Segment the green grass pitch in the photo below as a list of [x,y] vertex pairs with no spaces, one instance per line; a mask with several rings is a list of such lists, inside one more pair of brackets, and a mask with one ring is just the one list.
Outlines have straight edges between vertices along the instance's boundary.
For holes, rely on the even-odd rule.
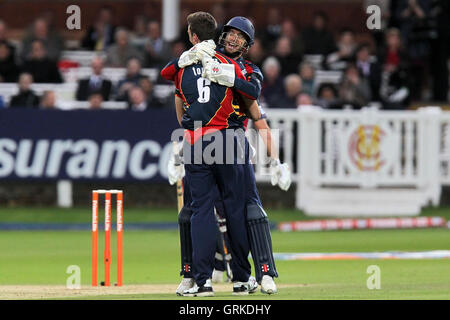
[[[263,295],[259,292],[244,299],[450,299],[450,259],[430,260],[372,260],[276,261],[279,277],[276,281],[280,293],[270,296]],[[0,236],[0,299],[12,297],[2,297],[2,286],[50,285],[64,286],[69,276],[66,272],[68,265],[80,266],[82,287],[89,287],[91,279],[91,233],[87,231],[1,231]],[[182,300],[187,298],[175,296],[174,292],[179,282],[179,236],[176,230],[165,231],[155,230],[133,231],[126,229],[127,223],[176,221],[174,210],[126,209],[124,221],[124,285],[160,285],[165,288],[162,292],[110,294],[111,290],[99,296],[76,296],[82,299],[173,299]],[[450,250],[450,231],[446,229],[416,229],[412,230],[388,230],[301,232],[284,233],[276,231],[272,232],[274,252],[354,252]],[[90,223],[90,209],[19,208],[0,210],[0,222]],[[294,210],[268,210],[269,218],[275,222],[309,218]],[[369,275],[366,271],[369,265],[378,265],[381,271],[381,289],[369,290],[365,284]],[[213,299],[243,299],[231,295],[231,285],[223,286]],[[423,215],[439,215],[449,218],[448,210],[444,208],[426,210]],[[103,276],[103,264],[101,260],[103,233],[99,235],[99,282]],[[113,234],[112,281],[115,281],[115,247]]]

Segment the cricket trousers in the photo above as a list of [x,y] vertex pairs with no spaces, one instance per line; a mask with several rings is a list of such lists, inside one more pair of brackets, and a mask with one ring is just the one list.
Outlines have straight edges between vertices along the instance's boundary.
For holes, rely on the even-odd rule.
[[214,206],[217,199],[216,186],[219,191],[223,204],[231,250],[233,257],[231,264],[233,271],[233,281],[247,281],[251,273],[251,268],[248,258],[250,248],[248,240],[246,225],[246,193],[245,172],[248,161],[248,143],[245,137],[234,135],[232,130],[220,130],[191,144],[185,142],[183,152],[186,175],[190,187],[192,213],[191,222],[191,230],[193,254],[194,278],[198,286],[202,286],[211,277],[214,266],[216,248],[217,230],[216,219],[214,213]]
[[[183,177],[183,188],[184,190],[183,195],[184,205],[178,216],[179,224],[181,257],[181,265],[180,274],[186,278],[193,278],[193,271],[195,267],[192,262],[192,243],[190,225],[191,227],[190,219],[192,214],[191,205],[192,200],[188,181],[186,177]],[[214,269],[221,271],[226,271],[226,260],[224,246],[224,241],[229,253],[231,253],[227,234],[223,234],[217,227],[215,264]],[[225,218],[223,203],[217,188],[214,188],[217,197],[215,207],[220,218],[221,219]]]

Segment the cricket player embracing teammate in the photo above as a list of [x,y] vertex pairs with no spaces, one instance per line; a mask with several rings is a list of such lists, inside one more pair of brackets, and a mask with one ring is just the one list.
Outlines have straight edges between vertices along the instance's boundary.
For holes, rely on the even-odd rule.
[[[273,278],[278,276],[273,259],[271,238],[267,216],[263,208],[257,191],[253,169],[251,163],[246,163],[245,167],[246,199],[246,212],[247,230],[253,259],[255,266],[256,281],[261,284],[261,292],[271,294],[277,291]],[[243,59],[242,55],[247,52],[254,40],[254,28],[251,22],[243,17],[234,17],[223,27],[222,34],[219,40],[218,52],[234,59],[241,69],[247,80],[254,85],[259,96],[263,77],[258,67],[250,62]],[[182,259],[182,274],[184,278],[177,290],[179,295],[194,285],[192,278],[191,271],[194,267],[190,262],[192,253],[190,243],[190,218],[192,213],[190,208],[189,187],[185,181],[185,204],[179,215],[180,236]],[[265,119],[265,114],[261,111],[263,117],[255,122],[255,126],[259,131],[267,147],[268,154],[271,159],[272,184],[277,184],[284,190],[288,190],[290,183],[290,174],[287,165],[280,163],[276,148],[272,149],[270,130]],[[173,71],[209,59],[214,55],[212,49],[216,46],[210,41],[204,41],[183,54],[178,61],[171,62],[162,73],[167,79],[172,77]],[[213,69],[218,67],[217,63],[205,63],[203,75],[209,80],[228,87],[234,87],[233,76],[226,78],[220,77],[216,78]],[[234,281],[233,294],[246,294],[254,292],[256,287],[252,276],[247,283],[243,283]],[[169,181],[173,184],[177,180],[182,178],[183,173],[182,166],[176,166],[173,157],[169,164]],[[241,127],[246,127],[248,119],[235,101],[233,106]],[[224,210],[220,195],[216,190],[212,190],[217,196],[215,207],[219,215],[219,221],[224,221]]]

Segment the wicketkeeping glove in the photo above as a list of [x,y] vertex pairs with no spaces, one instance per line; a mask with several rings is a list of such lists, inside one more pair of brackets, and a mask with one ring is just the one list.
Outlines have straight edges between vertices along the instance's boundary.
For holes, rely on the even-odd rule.
[[233,87],[236,75],[235,74],[235,66],[232,64],[228,64],[220,63],[213,59],[204,59],[203,62],[203,68],[202,77],[209,79],[211,81],[227,87]]
[[283,191],[287,191],[289,189],[291,182],[291,177],[290,170],[287,164],[285,163],[281,164],[279,160],[280,159],[272,159],[270,163],[271,182],[273,186],[278,185]]
[[182,162],[182,160],[180,156],[175,154],[172,152],[168,162],[168,169],[167,167],[168,178],[170,185],[174,185],[177,181],[183,178],[185,174],[184,166]]
[[216,46],[213,40],[207,40],[197,44],[187,51],[183,52],[179,59],[178,64],[179,68],[184,68],[187,66],[197,63],[203,59],[208,57],[209,58],[215,56],[215,48]]

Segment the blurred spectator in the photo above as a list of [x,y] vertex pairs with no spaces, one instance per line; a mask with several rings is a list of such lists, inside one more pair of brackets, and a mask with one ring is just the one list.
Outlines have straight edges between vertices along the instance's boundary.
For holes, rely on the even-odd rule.
[[128,60],[132,58],[137,58],[142,63],[143,59],[142,54],[129,43],[129,34],[127,30],[123,28],[118,28],[116,32],[115,37],[116,43],[110,46],[107,50],[106,66],[113,67],[124,68],[126,65]]
[[308,62],[304,62],[299,65],[299,74],[302,79],[302,89],[303,91],[311,96],[313,95],[314,86],[315,70],[313,66],[309,63]]
[[169,43],[162,39],[161,34],[160,26],[159,22],[155,21],[150,21],[147,26],[147,41],[145,45],[146,59],[146,66],[151,67],[157,67],[161,68],[169,61],[170,55],[170,47]]
[[130,42],[134,47],[140,51],[144,50],[147,39],[147,25],[148,21],[146,17],[143,15],[137,15],[134,19],[134,28],[132,32],[130,32]]
[[90,95],[94,92],[99,92],[102,94],[103,100],[108,101],[110,96],[112,86],[112,82],[104,77],[102,73],[103,71],[104,63],[103,58],[99,57],[95,57],[91,63],[92,75],[88,78],[82,79],[78,81],[78,85],[76,93],[76,99],[80,101],[86,101]]
[[410,90],[409,86],[408,67],[409,67],[407,55],[403,48],[399,30],[391,27],[386,34],[386,47],[382,49],[378,59],[382,65],[382,74],[380,88],[380,98],[386,108],[399,109],[403,109],[409,104]]
[[0,95],[0,109],[5,107],[6,106],[4,102],[3,96]]
[[0,40],[0,82],[16,82],[18,78],[19,72],[19,68],[16,63],[13,54],[9,45],[5,40]]
[[171,47],[171,59],[168,60],[170,61],[176,58],[179,58],[183,52],[187,50],[187,49],[184,42],[180,39],[174,41]]
[[399,0],[396,8],[395,17],[397,21],[404,40],[408,44],[409,40],[411,40],[412,33],[419,32],[425,32],[430,31],[427,19],[430,13],[431,9],[431,1],[427,0]]
[[217,44],[222,31],[223,26],[226,24],[226,11],[223,4],[221,3],[217,3],[212,6],[210,13],[211,12],[217,23],[216,35],[214,39]]
[[50,33],[49,27],[47,21],[43,18],[38,18],[34,21],[31,32],[25,36],[22,42],[22,50],[21,57],[23,61],[27,60],[29,58],[29,54],[32,49],[33,43],[37,40],[41,41],[47,53],[48,58],[54,61],[58,61],[61,53],[64,47],[64,43],[62,38],[58,34],[54,32]]
[[53,91],[48,90],[43,92],[40,102],[40,104],[39,108],[44,109],[56,109],[56,96],[54,91]]
[[23,71],[30,73],[33,77],[35,83],[59,83],[63,82],[62,78],[58,69],[56,62],[48,57],[44,44],[41,40],[34,40],[31,44],[31,50],[29,58],[25,60],[25,61],[22,67]]
[[188,28],[187,21],[187,16],[193,11],[188,8],[182,8],[180,12],[179,19],[179,23],[180,27],[179,32],[179,38],[178,40],[182,41],[184,43],[186,48],[190,48],[192,45],[189,39],[188,33],[187,32]]
[[49,32],[51,33],[55,33],[57,32],[56,29],[54,15],[54,11],[50,10],[45,10],[45,11],[41,13],[39,17],[45,20],[47,24]]
[[31,85],[33,81],[32,75],[28,73],[22,73],[19,78],[18,87],[19,85],[19,90],[18,94],[13,96],[10,101],[10,107],[13,108],[19,107],[32,108],[37,108],[39,104],[39,98],[34,92],[31,88]]
[[378,59],[383,66],[383,69],[390,72],[396,69],[401,68],[407,68],[408,62],[408,58],[407,53],[404,49],[401,38],[399,30],[395,28],[391,28],[386,32],[385,41],[385,46],[379,49]]
[[266,104],[270,107],[283,93],[283,81],[280,75],[281,67],[278,61],[275,57],[272,56],[267,58],[264,62],[262,66],[262,70],[264,77],[263,83],[262,84],[261,95]]
[[246,58],[256,65],[261,66],[265,58],[266,54],[261,42],[260,38],[255,38],[254,41],[253,45],[251,46],[249,50]]
[[264,29],[260,30],[258,33],[260,36],[263,44],[266,49],[270,51],[272,50],[275,44],[276,40],[280,37],[282,29],[281,22],[280,12],[278,8],[274,7],[269,7],[267,14],[267,19],[264,25]]
[[285,19],[282,23],[282,28],[281,35],[282,37],[286,37],[290,40],[291,46],[291,50],[293,55],[300,60],[301,60],[304,51],[302,39],[297,31],[296,27],[294,23],[291,19]]
[[324,108],[329,108],[331,109],[340,108],[340,104],[338,100],[338,92],[334,85],[329,83],[322,83],[318,89],[317,94],[317,98],[315,102],[316,105],[321,107]]
[[298,94],[296,98],[296,101],[297,107],[308,106],[314,105],[312,98],[308,93],[303,92],[299,94]]
[[431,47],[431,40],[437,37],[434,21],[431,18],[431,0],[399,0],[396,15],[399,22],[400,33],[404,42],[406,51],[408,52],[409,60],[409,70],[415,76],[411,78],[411,99],[421,99],[423,87],[427,79],[426,75]]
[[312,26],[306,27],[302,34],[302,39],[304,43],[305,52],[303,53],[308,54],[327,55],[335,51],[336,47],[333,35],[328,29],[328,16],[323,12],[315,12],[313,15],[313,21]]
[[372,96],[372,101],[379,101],[380,99],[379,94],[381,78],[381,69],[379,64],[376,60],[374,61],[371,60],[370,51],[370,47],[368,43],[363,43],[356,49],[355,58],[355,64],[358,69],[360,74],[363,78],[367,80],[370,85],[371,92]]
[[371,94],[370,89],[368,82],[365,78],[360,77],[358,70],[356,66],[352,64],[350,64],[345,71],[342,82],[339,88],[339,97],[341,101],[344,105],[351,105],[353,109],[359,109],[367,105],[371,98]]
[[289,74],[284,80],[284,92],[282,96],[271,104],[268,106],[271,108],[297,108],[297,95],[301,93],[302,89],[302,80],[298,74]]
[[282,36],[277,40],[275,49],[274,54],[278,60],[281,66],[281,76],[285,76],[289,74],[297,72],[297,67],[301,60],[302,59],[296,56],[292,53],[291,41],[286,37]]
[[129,95],[130,99],[129,100],[129,109],[133,110],[134,111],[143,111],[147,109],[148,107],[145,94],[142,88],[137,86],[133,86],[129,91]]
[[432,40],[432,46],[431,73],[433,76],[433,99],[436,101],[449,101],[450,98],[449,93],[449,69],[448,60],[450,56],[450,1],[446,0],[436,0],[434,4],[435,4],[434,12],[436,21],[437,34],[437,38]]
[[405,69],[400,68],[390,72],[385,70],[382,74],[380,89],[380,99],[383,103],[383,107],[387,109],[396,109],[401,110],[407,108],[410,102],[410,90],[408,85],[409,83],[409,76]]
[[120,80],[117,85],[116,96],[116,101],[128,101],[128,90],[135,86],[138,86],[141,79],[145,77],[141,72],[141,64],[139,60],[131,57],[127,64],[127,69],[125,78]]
[[338,43],[337,41],[337,51],[330,54],[326,57],[325,64],[327,69],[336,70],[343,70],[347,68],[348,63],[352,61],[357,44],[356,45],[354,33],[351,29],[345,29],[340,32]]
[[16,49],[14,45],[8,40],[7,33],[7,25],[4,21],[0,19],[0,41],[5,41],[8,46],[10,50],[12,57],[16,58]]
[[55,15],[53,10],[45,10],[45,11],[41,13],[39,17],[46,21],[48,30],[49,38],[54,39],[58,39],[61,43],[62,47],[60,48],[64,49],[65,45],[65,40],[60,33],[55,23]]
[[139,87],[142,89],[146,99],[147,106],[150,108],[159,108],[164,107],[166,106],[164,102],[157,98],[154,93],[154,85],[148,77],[145,77],[140,79],[139,83]]
[[113,44],[115,40],[116,27],[113,23],[113,13],[110,7],[105,6],[100,9],[98,16],[94,19],[95,23],[91,26],[89,28],[85,36],[82,41],[82,47],[89,50],[101,51],[106,50],[109,46]]
[[89,95],[88,99],[89,103],[89,109],[94,110],[102,109],[103,97],[102,93],[98,92],[93,92]]

